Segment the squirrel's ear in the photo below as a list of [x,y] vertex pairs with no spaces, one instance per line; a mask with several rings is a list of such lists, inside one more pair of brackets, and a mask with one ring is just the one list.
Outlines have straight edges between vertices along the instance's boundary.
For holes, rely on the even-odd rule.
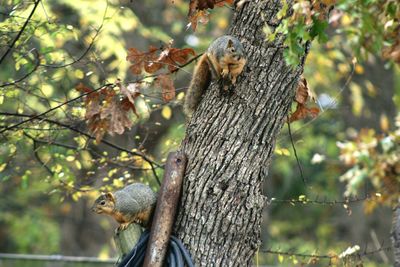
[[227,45],[227,48],[233,47],[233,42],[230,38]]
[[109,192],[105,194],[106,199],[111,201],[115,202],[114,197],[112,193]]

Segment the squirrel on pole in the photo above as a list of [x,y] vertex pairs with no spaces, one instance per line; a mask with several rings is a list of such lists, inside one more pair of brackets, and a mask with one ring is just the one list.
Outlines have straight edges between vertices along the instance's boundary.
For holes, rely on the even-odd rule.
[[190,118],[197,107],[206,89],[209,87],[211,80],[222,80],[223,84],[223,88],[226,92],[228,85],[235,85],[237,77],[243,70],[246,63],[244,48],[240,41],[235,37],[229,35],[225,35],[218,38],[212,42],[205,53],[200,58],[195,68],[193,76],[185,97],[184,110],[185,115]]

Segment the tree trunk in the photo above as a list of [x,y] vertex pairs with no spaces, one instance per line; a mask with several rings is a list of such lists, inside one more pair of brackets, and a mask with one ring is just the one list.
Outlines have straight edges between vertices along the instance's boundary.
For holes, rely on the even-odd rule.
[[393,249],[394,259],[395,263],[394,264],[395,267],[400,267],[400,201],[399,199],[398,205],[394,208],[393,213],[393,219],[391,237],[393,245]]
[[272,157],[277,136],[286,120],[299,78],[303,70],[304,58],[300,66],[291,68],[286,65],[283,56],[282,39],[269,43],[265,38],[263,27],[267,26],[276,27],[278,22],[275,16],[281,6],[281,0],[267,1],[254,0],[246,2],[241,10],[236,10],[229,34],[236,36],[243,44],[246,52],[247,62],[244,73],[240,75],[232,95],[221,95],[218,83],[212,83],[188,125],[186,135],[181,148],[188,157],[188,162],[184,182],[183,193],[175,228],[175,232],[188,248],[197,266],[251,266],[254,255],[260,243],[260,227],[264,202],[262,191],[262,184]]

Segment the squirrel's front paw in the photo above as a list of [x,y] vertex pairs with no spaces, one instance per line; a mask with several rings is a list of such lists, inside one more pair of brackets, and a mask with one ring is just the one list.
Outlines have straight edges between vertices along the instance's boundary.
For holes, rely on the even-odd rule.
[[228,77],[229,75],[229,70],[227,69],[223,69],[221,73],[222,78],[224,78],[224,79]]
[[130,223],[128,222],[129,223],[124,223],[120,224],[119,228],[118,226],[118,231],[122,231],[128,228],[128,227]]

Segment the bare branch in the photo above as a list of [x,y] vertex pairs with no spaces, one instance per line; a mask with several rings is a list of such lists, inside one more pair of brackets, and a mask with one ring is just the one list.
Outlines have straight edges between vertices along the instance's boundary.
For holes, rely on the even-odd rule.
[[[96,138],[88,133],[85,132],[73,126],[55,120],[44,118],[39,115],[35,115],[23,114],[4,112],[0,112],[0,115],[6,116],[10,116],[21,117],[30,118],[29,121],[38,120],[43,121],[63,127],[85,136],[91,139],[95,140]],[[104,139],[103,139],[99,142],[104,144],[117,150],[125,152],[131,155],[139,156],[141,157],[147,162],[151,165],[153,165],[159,168],[163,168],[163,165],[160,164],[152,160],[142,153],[140,152],[135,152],[124,148],[112,143],[111,142]]]
[[100,87],[89,92],[85,93],[67,101],[60,104],[46,111],[36,115],[29,115],[25,116],[30,118],[20,122],[10,126],[0,131],[0,134],[6,131],[12,130],[13,129],[21,125],[39,118],[51,112],[76,100],[93,93],[100,90],[105,87],[109,86],[113,86],[113,84],[107,84],[105,85]]
[[14,46],[16,42],[17,42],[24,31],[34,13],[37,7],[40,2],[40,0],[36,0],[33,8],[31,12],[21,29],[18,33],[14,40],[13,41],[10,45],[9,47],[0,59],[0,66],[4,60],[9,53],[10,53]]
[[34,68],[30,71],[20,78],[17,79],[13,81],[8,83],[4,83],[0,85],[0,88],[3,87],[11,86],[16,84],[24,80],[30,76],[33,73],[37,70],[40,64],[39,54],[36,49],[32,49],[32,51],[34,54],[36,58],[36,62]]

